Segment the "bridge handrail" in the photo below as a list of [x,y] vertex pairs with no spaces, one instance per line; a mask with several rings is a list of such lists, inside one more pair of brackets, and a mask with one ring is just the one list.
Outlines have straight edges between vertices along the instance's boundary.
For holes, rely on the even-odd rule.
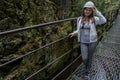
[[15,29],[2,32],[0,32],[0,36],[8,35],[11,34],[20,32],[32,29],[39,28],[46,26],[60,23],[70,21],[77,19],[78,18],[68,18],[70,19],[65,19],[56,21],[48,22],[49,23],[44,23],[36,25],[34,25],[22,28]]

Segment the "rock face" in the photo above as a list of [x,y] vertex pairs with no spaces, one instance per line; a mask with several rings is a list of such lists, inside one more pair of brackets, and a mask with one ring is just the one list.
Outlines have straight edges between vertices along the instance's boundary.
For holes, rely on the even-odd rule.
[[[13,29],[24,27],[28,26],[35,25],[52,21],[67,18],[73,16],[74,16],[73,13],[71,6],[73,4],[72,1],[75,2],[72,0],[25,0],[0,0],[0,32]],[[15,35],[4,36],[0,37],[0,64],[4,63],[18,57],[42,46],[46,44],[56,40],[66,35],[71,31],[71,27],[69,22],[64,23],[58,24],[56,25],[48,26],[44,28],[42,28],[34,29],[18,33],[14,34]],[[71,43],[70,39],[67,38],[66,40],[63,40],[59,42],[40,50],[33,54],[29,56],[15,62],[0,69],[0,79],[9,80],[22,80],[24,79],[33,73],[37,71],[41,68],[55,59],[71,48]],[[41,72],[36,79],[43,80],[50,79],[50,76],[48,75],[52,75],[51,76],[56,73],[56,72],[64,67],[66,62],[69,62],[70,55],[67,55],[64,60],[60,60],[52,65],[44,71]]]

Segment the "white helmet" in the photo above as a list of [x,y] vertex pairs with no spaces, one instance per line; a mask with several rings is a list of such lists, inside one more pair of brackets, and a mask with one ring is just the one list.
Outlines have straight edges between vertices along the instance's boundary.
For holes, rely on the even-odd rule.
[[89,8],[94,6],[94,3],[91,1],[89,1],[85,3],[84,8],[86,7],[90,7]]

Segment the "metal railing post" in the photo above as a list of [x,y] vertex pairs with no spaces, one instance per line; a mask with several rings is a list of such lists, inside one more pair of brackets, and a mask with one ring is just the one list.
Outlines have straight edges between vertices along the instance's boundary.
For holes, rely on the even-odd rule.
[[[71,61],[73,58],[73,52],[74,42],[74,38],[70,39],[72,40],[71,43],[72,41],[72,46],[71,57]],[[72,33],[74,30],[74,20],[71,20],[71,21]]]

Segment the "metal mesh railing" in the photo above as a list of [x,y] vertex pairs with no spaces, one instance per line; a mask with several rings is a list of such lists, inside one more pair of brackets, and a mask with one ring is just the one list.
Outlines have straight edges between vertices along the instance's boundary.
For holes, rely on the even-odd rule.
[[[112,28],[108,31],[104,37],[100,43],[99,41],[99,43],[96,50],[95,50],[92,61],[92,66],[90,70],[90,79],[87,80],[91,80],[120,80],[120,35],[119,37],[120,33],[120,29],[119,25],[120,25],[119,21],[120,19],[120,15],[118,15],[118,17],[115,21],[115,23]],[[86,79],[83,78],[85,70],[85,68],[83,64],[79,66],[77,70],[76,68],[76,71],[67,79],[70,80],[86,80]]]
[[[91,70],[91,80],[120,80],[120,56],[119,51],[120,53],[120,39],[119,35],[120,35],[119,29],[120,31],[119,25],[120,25],[118,21],[120,20],[120,16],[118,16],[116,23],[107,34],[107,37],[106,35],[104,39],[103,37],[102,43],[100,43],[95,53],[94,54],[93,62]],[[119,31],[114,31],[117,30]]]

